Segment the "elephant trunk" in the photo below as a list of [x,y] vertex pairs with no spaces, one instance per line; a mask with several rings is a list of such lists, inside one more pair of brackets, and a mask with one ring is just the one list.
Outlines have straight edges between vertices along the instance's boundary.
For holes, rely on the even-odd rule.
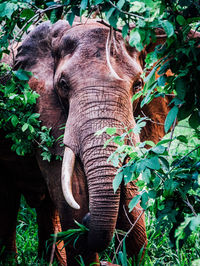
[[[89,226],[88,243],[89,249],[95,251],[99,252],[105,249],[109,244],[112,238],[116,225],[119,207],[120,197],[120,189],[114,194],[112,183],[116,173],[116,169],[112,165],[107,163],[108,156],[103,155],[104,151],[103,146],[101,147],[94,147],[92,152],[90,150],[91,159],[85,163],[85,170],[87,178],[89,194],[89,209],[90,213]],[[110,147],[110,153],[116,149],[115,147]]]
[[[79,101],[77,99],[71,99],[71,108],[69,111],[69,115],[65,130],[64,141],[65,145],[70,148],[80,157],[85,173],[89,196],[89,208],[90,216],[89,221],[88,248],[93,251],[99,252],[105,249],[109,244],[112,238],[116,225],[118,214],[120,199],[120,188],[115,194],[113,188],[113,180],[116,174],[117,170],[108,159],[111,154],[116,150],[117,146],[114,142],[110,142],[105,149],[104,144],[111,137],[104,133],[99,136],[94,136],[97,131],[105,127],[115,127],[119,129],[118,134],[122,135],[124,126],[128,129],[133,128],[135,124],[133,117],[131,99],[121,88],[117,88],[114,95],[110,90],[96,86],[95,88],[89,87],[81,91],[85,92],[79,95]],[[136,142],[138,140],[134,137]]]

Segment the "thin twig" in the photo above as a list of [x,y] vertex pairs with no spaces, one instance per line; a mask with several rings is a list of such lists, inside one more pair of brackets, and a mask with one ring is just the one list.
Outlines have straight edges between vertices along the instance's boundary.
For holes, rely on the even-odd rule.
[[37,11],[35,15],[27,21],[24,25],[20,30],[12,41],[12,43],[16,43],[15,42],[18,36],[21,36],[19,35],[23,34],[23,32],[27,25],[31,22],[36,18],[41,16],[42,15],[46,12],[51,10],[59,8],[65,6],[63,5],[53,5],[43,10],[39,9]]
[[[109,28],[110,28],[110,24],[106,23],[102,18],[101,20],[97,20],[97,23],[99,23],[108,27]],[[117,29],[114,30],[117,31],[121,33],[122,31],[122,30],[117,28]]]
[[200,149],[200,146],[198,146],[195,148],[180,159],[179,163],[175,164],[171,169],[169,172],[169,175],[171,173],[173,169],[180,165],[181,162],[192,153],[196,150]]
[[186,204],[191,210],[195,217],[197,217],[197,213],[195,212],[194,208],[189,201],[188,197],[185,198],[187,199],[182,201],[185,203],[186,203]]
[[110,4],[120,12],[129,16],[130,16],[142,19],[144,20],[144,17],[137,15],[136,14],[125,11],[122,10],[118,8],[115,4],[110,1],[109,2]]
[[[118,246],[115,252],[117,254],[118,251],[123,242],[130,232],[132,231],[136,224],[144,213],[146,211],[143,209],[140,214],[137,218],[133,224],[131,222],[132,225],[128,231],[126,233],[122,240],[120,241]],[[113,264],[114,261],[114,256],[112,262]]]
[[56,247],[57,234],[55,230],[54,235],[54,239],[52,247],[50,261],[49,266],[51,266],[53,263],[54,256]]
[[147,120],[155,124],[162,125],[164,125],[164,123],[157,122],[152,120],[150,117],[146,116],[143,110],[141,110],[141,113],[145,116],[143,117],[147,118]]
[[123,209],[127,219],[131,226],[133,226],[133,224],[128,216],[127,212],[125,208],[125,205],[123,205]]

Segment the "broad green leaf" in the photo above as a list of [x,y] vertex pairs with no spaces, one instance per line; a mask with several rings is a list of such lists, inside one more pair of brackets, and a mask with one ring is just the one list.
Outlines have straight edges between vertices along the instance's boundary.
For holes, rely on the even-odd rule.
[[113,188],[115,194],[120,185],[123,179],[123,172],[122,171],[118,173],[115,177],[113,181]]
[[196,215],[198,216],[192,218],[190,224],[190,229],[194,232],[198,227],[199,229],[200,223],[200,214]]
[[185,25],[186,21],[184,17],[182,15],[178,15],[176,18],[176,20],[179,24],[180,25],[182,26]]
[[157,194],[155,190],[150,190],[148,193],[149,197],[155,199]]
[[185,82],[182,80],[184,79],[178,78],[175,80],[175,89],[177,93],[178,98],[182,100],[184,100],[186,92]]
[[131,1],[133,2],[132,5],[131,9],[129,10],[132,12],[136,12],[140,11],[140,12],[144,11],[144,3],[139,1]]
[[134,126],[133,131],[133,133],[137,134],[141,134],[140,133],[142,129],[142,128],[146,126],[146,122],[142,122],[138,123]]
[[67,15],[67,21],[69,22],[70,26],[72,26],[75,18],[75,14],[73,12],[69,12]]
[[29,125],[30,124],[26,123],[22,126],[22,130],[23,132],[27,130],[29,126]]
[[157,156],[154,156],[149,159],[145,159],[145,162],[144,162],[146,166],[147,167],[154,170],[159,170],[160,168],[160,164]]
[[179,135],[177,138],[178,140],[182,142],[187,144],[188,142],[188,141],[187,137],[183,135]]
[[16,71],[13,71],[14,75],[20,80],[24,80],[23,81],[29,80],[32,75],[31,72],[26,71],[21,69],[20,69]]
[[103,2],[105,0],[94,0],[94,5],[97,5]]
[[108,20],[110,25],[114,28],[116,29],[117,27],[118,18],[117,13],[119,11],[116,11],[114,15],[113,13],[109,18]]
[[126,1],[127,0],[120,0],[117,2],[117,6],[119,9],[123,9],[122,8],[124,5]]
[[15,128],[19,122],[18,117],[15,115],[13,115],[11,119],[12,124]]
[[163,154],[165,152],[166,148],[164,146],[158,145],[156,146],[152,148],[151,147],[151,151],[152,151],[157,154]]
[[131,101],[132,103],[137,99],[142,96],[143,92],[142,91],[138,91],[140,92],[135,93],[132,98]]
[[166,134],[167,133],[175,120],[177,116],[178,112],[178,110],[179,110],[177,106],[174,106],[169,112],[165,120],[164,126],[165,130]]
[[171,139],[165,139],[160,141],[156,144],[158,145],[161,145],[166,144],[172,141]]
[[107,128],[106,131],[107,134],[112,136],[113,135],[115,134],[117,130],[116,127],[112,127],[114,128]]
[[162,170],[168,172],[169,170],[169,163],[167,159],[163,156],[159,156],[159,161],[161,165]]
[[147,184],[150,182],[151,174],[151,172],[149,168],[145,168],[142,174],[142,176],[144,180]]
[[141,194],[137,195],[136,195],[130,202],[128,206],[129,208],[129,212],[131,212],[136,205],[137,205],[141,198]]
[[162,75],[158,78],[157,82],[159,87],[160,86],[162,86],[160,87],[165,86],[166,82],[166,78],[167,80],[166,75]]
[[1,4],[0,5],[0,17],[5,17],[5,16],[9,19],[11,19],[11,17],[15,10],[16,11],[18,7],[18,5],[14,3],[13,3],[6,1],[8,2],[5,2]]
[[161,26],[165,31],[168,37],[169,37],[173,36],[174,32],[174,28],[172,22],[171,24],[168,20],[165,20],[161,21]]
[[128,24],[125,24],[122,29],[122,37],[125,39],[126,38],[128,34],[129,28]]
[[148,201],[149,199],[148,194],[145,190],[144,194],[143,192],[141,198],[141,203],[140,204],[143,209],[146,210]]
[[29,19],[34,16],[35,13],[34,12],[32,9],[24,9],[21,13],[20,17],[24,17],[28,19]]
[[192,128],[197,129],[200,125],[200,118],[199,111],[194,111],[190,117],[189,120],[189,124]]
[[85,10],[86,9],[88,4],[88,0],[82,0],[81,3],[80,8],[82,9],[80,10]]
[[155,145],[156,144],[152,141],[148,140],[146,142],[145,140],[145,145],[150,145],[148,146],[154,147]]
[[138,31],[134,29],[132,31],[131,29],[129,43],[131,46],[136,46],[139,42],[140,44],[141,38],[141,37]]
[[106,18],[109,22],[109,19],[112,15],[115,10],[114,6],[113,8],[111,8],[105,13],[106,17]]

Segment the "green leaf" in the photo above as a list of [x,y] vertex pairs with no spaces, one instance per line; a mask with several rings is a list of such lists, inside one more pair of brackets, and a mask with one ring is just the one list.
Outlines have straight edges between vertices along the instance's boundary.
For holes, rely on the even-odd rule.
[[73,12],[69,12],[67,15],[67,20],[69,23],[71,27],[73,24],[73,22],[75,18],[75,14]]
[[106,17],[106,18],[109,22],[109,19],[112,15],[115,10],[114,6],[113,8],[111,8],[105,13]]
[[148,201],[149,199],[148,194],[145,190],[144,194],[143,192],[141,198],[141,203],[140,204],[143,209],[146,210]]
[[192,128],[197,129],[200,125],[200,118],[199,111],[194,111],[190,117],[189,120],[189,124]]
[[155,190],[151,190],[148,192],[148,196],[151,198],[156,199],[156,196],[157,194]]
[[176,18],[176,20],[179,24],[180,25],[182,26],[186,24],[186,20],[185,19],[182,15],[178,15]]
[[106,133],[111,136],[115,134],[117,130],[116,127],[112,127],[114,128],[108,128],[106,129]]
[[171,24],[168,20],[164,20],[162,21],[161,22],[161,26],[165,31],[168,37],[170,37],[174,35],[174,28],[172,22]]
[[135,1],[132,3],[131,12],[136,12],[140,11],[140,12],[144,11],[144,3],[139,1]]
[[166,148],[163,146],[160,145],[156,146],[152,148],[151,147],[151,151],[157,154],[163,154],[165,152]]
[[126,1],[127,0],[119,0],[117,4],[117,6],[119,9],[123,9],[122,8],[124,5]]
[[178,98],[182,100],[185,98],[186,93],[186,89],[184,80],[180,78],[177,78],[175,81],[175,89],[177,93]]
[[138,92],[134,94],[131,100],[132,103],[137,99],[142,96],[143,92],[142,91],[138,91]]
[[18,5],[14,3],[9,2],[5,2],[1,4],[0,5],[0,17],[5,17],[5,16],[9,19],[11,19],[12,14],[18,9]]
[[28,129],[29,125],[30,124],[26,123],[22,126],[22,131],[24,132]]
[[129,28],[128,24],[125,24],[122,29],[122,37],[125,39],[126,38],[128,34]]
[[139,33],[136,29],[132,29],[134,30],[131,30],[130,35],[129,44],[133,47],[137,45],[139,42],[140,44],[141,38],[141,37]]
[[28,19],[29,19],[34,16],[35,13],[34,12],[32,9],[24,9],[21,13],[20,17],[24,17]]
[[187,137],[183,135],[179,135],[177,138],[178,140],[182,142],[187,144],[188,142],[188,141]]
[[81,3],[80,7],[81,9],[82,10],[86,10],[88,4],[88,0],[82,0]]
[[22,69],[20,69],[16,71],[13,71],[14,75],[20,80],[27,81],[25,80],[29,80],[32,75],[32,73],[24,70]]
[[11,119],[12,124],[15,128],[19,122],[18,117],[15,115],[13,115]]
[[119,172],[115,177],[113,181],[113,188],[115,194],[120,185],[122,181],[123,177],[123,172]]
[[129,208],[129,212],[131,212],[136,205],[137,205],[141,198],[141,194],[137,195],[136,195],[130,202],[128,206]]
[[157,156],[154,156],[149,159],[145,159],[145,163],[146,167],[147,167],[154,170],[159,170],[160,168],[160,164]]
[[105,0],[94,0],[94,5],[97,5],[103,2]]
[[165,120],[164,126],[165,130],[166,134],[167,133],[175,120],[177,116],[178,112],[178,110],[179,110],[177,106],[174,106],[169,112]]
[[159,87],[160,86],[162,86],[160,87],[165,86],[167,78],[166,75],[163,75],[159,77],[157,81]]
[[169,169],[169,163],[167,159],[162,156],[159,156],[159,161],[161,165],[161,167],[163,171],[167,171],[168,173]]
[[147,184],[150,182],[151,174],[151,172],[149,168],[145,168],[142,174],[142,176],[144,180]]

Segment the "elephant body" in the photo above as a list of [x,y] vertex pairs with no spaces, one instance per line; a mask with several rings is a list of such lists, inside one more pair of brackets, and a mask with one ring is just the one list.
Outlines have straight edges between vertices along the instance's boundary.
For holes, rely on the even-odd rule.
[[[62,170],[62,163],[53,159],[50,163],[42,160],[39,149],[35,151],[35,155],[19,158],[10,151],[8,141],[1,137],[0,163],[3,175],[0,181],[0,211],[4,219],[0,219],[0,233],[1,245],[5,246],[7,251],[16,252],[15,241],[15,232],[17,212],[19,207],[20,194],[24,194],[29,204],[36,209],[38,215],[39,235],[39,254],[41,255],[45,248],[45,242],[51,234],[64,229],[75,228],[74,219],[81,223],[85,216],[85,222],[89,228],[89,233],[80,238],[75,249],[70,245],[66,247],[67,265],[76,265],[75,255],[81,253],[86,264],[99,261],[97,253],[105,249],[111,241],[115,227],[127,232],[134,222],[140,217],[126,239],[128,256],[137,256],[141,248],[145,248],[147,239],[146,238],[144,215],[139,205],[129,214],[128,205],[130,201],[138,192],[135,183],[131,182],[126,186],[121,186],[115,194],[111,185],[117,170],[107,159],[116,150],[117,145],[111,142],[105,150],[104,143],[110,137],[104,133],[100,136],[93,135],[99,130],[105,127],[117,127],[119,136],[126,129],[134,128],[135,122],[134,116],[141,114],[140,106],[132,106],[131,98],[138,89],[142,89],[141,75],[143,63],[142,54],[126,44],[118,32],[114,39],[109,28],[91,19],[85,23],[76,22],[71,28],[66,21],[61,20],[53,25],[49,22],[45,22],[36,27],[25,39],[19,48],[16,56],[14,69],[22,68],[35,74],[29,81],[30,87],[40,94],[35,110],[40,113],[40,118],[44,126],[52,127],[52,134],[56,139],[61,133],[58,128],[65,123],[64,143],[65,147],[65,159],[70,161],[68,154],[72,153],[74,167],[68,167],[71,172],[73,197],[81,209],[73,209],[64,199],[69,196],[62,192],[61,177],[65,180],[65,170]],[[156,99],[145,110],[146,116],[151,115],[161,124],[150,123],[140,136],[133,135],[131,141],[135,144],[141,140],[150,139],[156,142],[164,135],[163,124],[168,109],[167,104],[163,99]],[[63,155],[64,150],[57,142],[52,149],[53,155]],[[61,263],[65,264],[65,254],[57,253]]]

